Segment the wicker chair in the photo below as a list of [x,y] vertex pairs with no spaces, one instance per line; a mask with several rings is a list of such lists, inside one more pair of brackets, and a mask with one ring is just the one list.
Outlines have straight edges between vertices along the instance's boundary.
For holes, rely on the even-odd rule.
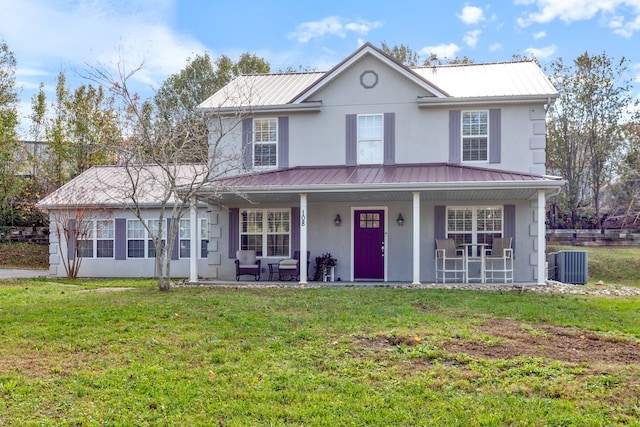
[[255,276],[255,281],[260,281],[261,260],[257,259],[255,250],[237,250],[236,253],[235,266],[236,264],[236,279],[238,282],[241,275],[251,275]]

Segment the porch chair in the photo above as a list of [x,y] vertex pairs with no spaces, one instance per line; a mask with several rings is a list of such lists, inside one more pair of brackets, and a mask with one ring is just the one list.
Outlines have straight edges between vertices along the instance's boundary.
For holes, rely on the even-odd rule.
[[255,275],[255,281],[260,281],[261,264],[261,260],[256,258],[256,254],[255,250],[237,250],[236,253],[235,266],[236,264],[236,279],[238,282],[241,275]]
[[[300,251],[295,251],[293,258],[289,259],[284,259],[279,262],[278,266],[279,276],[279,280],[284,280],[284,277],[289,276],[289,280],[299,280],[300,272]],[[310,251],[307,251],[307,275],[309,271]]]
[[503,283],[509,282],[513,283],[513,260],[512,237],[506,238],[494,238],[491,249],[487,249],[485,253],[485,281],[489,281],[494,282],[495,276],[502,279]]
[[456,245],[454,239],[436,239],[435,263],[436,265],[436,284],[442,279],[442,283],[446,283],[447,275],[455,282],[456,280],[458,283],[466,281],[466,272],[465,265],[464,250],[456,248]]

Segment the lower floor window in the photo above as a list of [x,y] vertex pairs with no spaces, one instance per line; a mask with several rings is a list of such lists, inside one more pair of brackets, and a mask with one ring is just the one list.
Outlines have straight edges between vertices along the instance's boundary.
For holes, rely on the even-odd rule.
[[240,248],[244,250],[255,250],[257,256],[281,257],[290,257],[290,233],[291,215],[289,209],[247,209],[241,211],[240,218]]
[[494,238],[503,236],[503,207],[447,207],[447,237],[454,239],[457,245],[468,244],[482,244],[491,245]]
[[88,258],[114,258],[114,221],[110,220],[85,220],[79,221],[76,231],[76,235],[78,239],[77,244],[77,253],[79,257]]

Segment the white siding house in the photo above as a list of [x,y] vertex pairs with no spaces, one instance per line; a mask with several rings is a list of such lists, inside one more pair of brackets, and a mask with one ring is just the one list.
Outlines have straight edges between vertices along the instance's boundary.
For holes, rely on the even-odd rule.
[[[561,178],[545,175],[545,112],[558,93],[534,62],[450,65],[409,69],[368,43],[327,72],[252,75],[239,77],[198,106],[209,128],[212,149],[232,172],[210,181],[197,193],[197,205],[186,219],[198,222],[198,229],[188,234],[191,248],[198,248],[198,257],[177,257],[173,276],[188,276],[191,280],[234,281],[236,250],[254,250],[261,261],[263,281],[276,278],[268,272],[281,260],[300,252],[301,284],[314,276],[314,258],[328,252],[338,260],[333,279],[351,282],[364,281],[426,283],[435,282],[435,239],[447,238],[478,246],[467,250],[470,254],[499,237],[512,238],[515,283],[544,283],[545,252],[545,202],[565,184]],[[152,256],[136,241],[135,224],[123,198],[113,194],[90,204],[108,208],[113,220],[113,255],[104,259],[96,255],[98,240],[93,241],[94,256],[83,260],[82,276],[153,276]],[[51,273],[60,275],[59,251],[73,255],[74,250],[51,238]],[[77,207],[68,199],[60,204],[57,195],[39,203],[52,213]],[[82,178],[84,187],[100,180],[90,173]],[[149,219],[157,217],[157,206],[148,203]],[[68,195],[75,193],[64,186],[60,191]]]
[[545,174],[545,110],[558,93],[534,62],[437,66],[409,69],[367,43],[328,72],[241,76],[200,105],[213,135],[221,117],[237,124],[234,131],[224,135],[225,147],[240,153],[242,174],[213,181],[198,197],[208,203],[215,217],[215,249],[219,265],[211,264],[201,276],[223,280],[233,279],[235,251],[239,249],[254,249],[262,260],[262,270],[299,250],[303,259],[310,251],[310,269],[299,278],[302,283],[313,276],[314,258],[328,251],[338,260],[335,277],[345,281],[386,281],[419,283],[435,281],[435,239],[448,237],[459,243],[488,244],[496,237],[513,238],[515,282],[544,282],[545,249],[545,199],[556,194],[565,181]]

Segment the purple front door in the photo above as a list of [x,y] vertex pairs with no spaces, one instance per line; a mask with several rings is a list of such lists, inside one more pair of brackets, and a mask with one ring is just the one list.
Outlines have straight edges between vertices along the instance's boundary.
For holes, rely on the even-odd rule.
[[356,210],[354,214],[354,280],[384,280],[384,210]]

